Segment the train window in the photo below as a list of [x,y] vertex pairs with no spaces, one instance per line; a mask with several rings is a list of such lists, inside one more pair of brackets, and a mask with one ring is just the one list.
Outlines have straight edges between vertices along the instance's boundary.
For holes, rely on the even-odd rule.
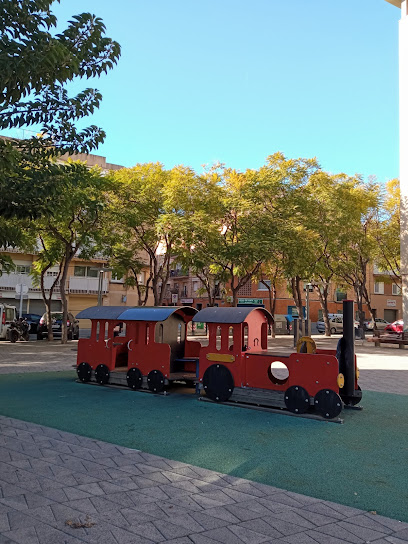
[[267,349],[267,344],[268,328],[268,324],[266,323],[262,323],[261,330],[261,348],[263,349]]
[[105,340],[109,338],[109,324],[106,320],[105,325],[105,329],[104,338]]
[[125,324],[122,322],[116,324],[113,330],[114,334],[114,337],[119,336],[126,336],[126,324]]
[[244,326],[242,330],[242,351],[246,351],[248,347],[248,324],[244,323]]
[[228,344],[228,348],[231,352],[233,350],[234,334],[234,329],[233,327],[229,327]]
[[221,327],[219,326],[217,326],[216,331],[216,349],[218,352],[221,348]]
[[99,341],[100,327],[100,322],[98,321],[96,325],[96,339],[97,343]]
[[159,327],[159,335],[158,333],[159,340],[158,338],[159,343],[163,343],[163,324],[160,324]]
[[178,323],[177,334],[177,343],[181,344],[182,330],[182,324],[180,323]]
[[270,364],[268,371],[268,376],[271,382],[277,385],[282,385],[286,383],[289,377],[289,371],[287,367],[283,362],[279,361],[275,361]]
[[146,327],[146,337],[145,335],[146,341],[146,345],[149,344],[149,325],[147,322]]

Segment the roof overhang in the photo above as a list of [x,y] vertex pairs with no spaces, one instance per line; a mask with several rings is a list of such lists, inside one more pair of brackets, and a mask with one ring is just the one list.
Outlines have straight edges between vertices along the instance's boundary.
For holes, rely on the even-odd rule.
[[401,8],[402,4],[402,1],[404,0],[386,0],[386,1],[395,6],[399,8]]

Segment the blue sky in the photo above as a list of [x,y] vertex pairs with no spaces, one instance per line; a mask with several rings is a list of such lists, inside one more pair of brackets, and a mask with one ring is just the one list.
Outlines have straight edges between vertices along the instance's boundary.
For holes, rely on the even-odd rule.
[[[53,8],[61,23],[72,15],[85,11],[93,12],[105,21],[108,35],[118,40],[122,47],[122,55],[118,65],[94,84],[103,92],[101,109],[88,121],[103,126],[107,133],[107,141],[97,150],[111,162],[130,167],[138,162],[159,161],[169,168],[177,164],[186,164],[201,172],[201,165],[220,161],[239,170],[261,167],[268,155],[280,150],[290,157],[317,157],[324,169],[334,173],[375,175],[380,182],[398,176],[398,22],[401,11],[382,0],[117,0],[63,0]],[[89,82],[82,82],[81,87],[90,86]]]

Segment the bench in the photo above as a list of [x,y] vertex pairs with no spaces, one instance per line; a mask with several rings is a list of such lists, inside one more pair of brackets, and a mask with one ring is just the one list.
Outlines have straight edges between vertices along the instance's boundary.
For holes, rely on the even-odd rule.
[[380,344],[391,344],[398,345],[399,349],[404,349],[405,345],[408,345],[408,333],[388,334],[381,336],[379,331],[374,331],[374,337],[365,339],[369,342],[374,342],[376,347],[380,347]]

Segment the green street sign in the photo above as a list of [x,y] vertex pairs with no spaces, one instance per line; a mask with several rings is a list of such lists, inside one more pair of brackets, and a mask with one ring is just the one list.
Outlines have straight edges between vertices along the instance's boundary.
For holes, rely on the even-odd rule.
[[238,298],[238,304],[247,304],[262,305],[263,303],[263,299],[259,298]]

